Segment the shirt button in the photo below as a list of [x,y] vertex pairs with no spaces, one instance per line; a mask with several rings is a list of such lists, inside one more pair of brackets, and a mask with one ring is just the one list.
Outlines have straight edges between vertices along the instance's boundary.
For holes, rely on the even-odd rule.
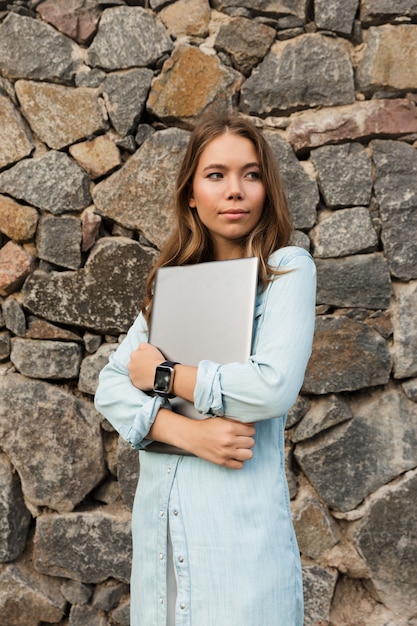
[[160,517],[163,517],[164,515],[164,511],[161,509],[159,512]]
[[176,510],[173,511],[174,516],[178,516],[178,511]]
[[181,602],[180,607],[183,611],[186,607],[187,606],[183,603],[182,604]]
[[167,474],[170,474],[171,472],[171,470],[170,466],[167,470]]
[[159,600],[160,605],[163,605],[164,601],[162,597],[160,597]]
[[164,559],[164,554],[160,553],[159,555],[159,559],[162,560]]
[[178,559],[179,562],[182,563],[184,562],[184,558],[183,556],[179,556]]

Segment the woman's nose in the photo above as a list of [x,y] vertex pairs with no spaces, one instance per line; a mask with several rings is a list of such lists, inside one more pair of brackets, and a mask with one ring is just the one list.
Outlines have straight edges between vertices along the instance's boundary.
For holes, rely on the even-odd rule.
[[231,199],[238,199],[242,198],[243,194],[242,185],[241,187],[240,181],[236,178],[232,178],[229,185],[228,192],[228,197]]

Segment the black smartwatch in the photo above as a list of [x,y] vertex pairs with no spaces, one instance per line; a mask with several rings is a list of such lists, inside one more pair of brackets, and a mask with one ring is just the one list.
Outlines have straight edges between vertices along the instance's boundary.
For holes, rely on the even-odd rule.
[[178,363],[169,361],[165,361],[156,368],[153,389],[154,392],[158,395],[165,398],[171,398],[176,397],[170,392],[172,391],[174,375],[174,366]]

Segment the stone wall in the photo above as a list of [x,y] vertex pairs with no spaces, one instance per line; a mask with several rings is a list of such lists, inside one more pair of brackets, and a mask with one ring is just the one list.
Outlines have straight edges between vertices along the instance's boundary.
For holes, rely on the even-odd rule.
[[417,2],[413,0],[97,0],[0,0],[0,623],[4,626],[129,624],[130,510],[138,472],[137,455],[94,410],[92,401],[98,373],[139,310],[145,277],[171,227],[171,186],[195,117],[208,107],[233,106],[263,128],[280,164],[296,228],[295,242],[312,250],[318,269],[317,326],[313,353],[300,397],[289,416],[287,432],[288,473],[295,524],[303,560],[307,625],[403,626],[417,624],[417,532],[414,513],[417,494],[417,126]]

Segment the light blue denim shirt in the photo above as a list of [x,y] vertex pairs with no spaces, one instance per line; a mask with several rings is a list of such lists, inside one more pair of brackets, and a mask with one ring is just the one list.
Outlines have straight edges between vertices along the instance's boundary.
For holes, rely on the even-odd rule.
[[143,315],[139,316],[101,374],[95,401],[96,407],[133,447],[140,449],[140,477],[133,509],[132,532],[134,546],[131,585],[131,626],[166,626],[167,591],[166,586],[167,533],[169,524],[178,579],[176,610],[176,626],[303,626],[303,614],[301,568],[298,549],[292,524],[284,464],[284,434],[285,416],[297,398],[311,351],[315,316],[315,267],[311,256],[302,248],[288,247],[276,251],[269,260],[271,266],[280,268],[285,272],[269,284],[266,290],[257,297],[252,354],[247,362],[221,365],[206,360],[199,363],[194,398],[195,407],[204,414],[232,416],[240,421],[257,422],[254,455],[239,471],[223,468],[196,457],[161,454],[146,451],[146,436],[163,401],[159,398],[151,398],[131,385],[127,368],[130,353],[149,337]]

